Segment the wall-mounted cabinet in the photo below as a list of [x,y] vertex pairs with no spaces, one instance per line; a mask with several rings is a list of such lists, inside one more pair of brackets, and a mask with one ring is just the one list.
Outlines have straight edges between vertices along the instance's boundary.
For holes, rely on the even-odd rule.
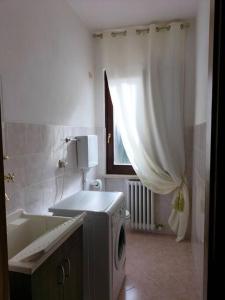
[[83,272],[83,259],[82,254],[83,250],[82,245],[83,245],[82,240],[83,226],[82,226],[70,236],[67,241],[63,244],[31,275],[14,272],[10,272],[10,299],[13,300],[23,299],[30,300],[82,300]]

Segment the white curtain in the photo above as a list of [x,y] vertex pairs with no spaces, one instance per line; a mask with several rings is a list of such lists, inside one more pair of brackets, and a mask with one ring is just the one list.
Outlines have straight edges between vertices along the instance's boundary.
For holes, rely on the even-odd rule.
[[184,239],[187,227],[189,214],[189,199],[185,173],[184,125],[184,68],[185,46],[185,30],[180,23],[172,23],[169,28],[159,31],[157,25],[151,25],[149,33],[143,33],[138,35],[134,29],[127,30],[126,35],[117,35],[113,37],[110,33],[104,34],[103,39],[99,40],[101,50],[98,54],[101,58],[104,67],[107,73],[113,104],[123,143],[130,161],[142,183],[156,193],[163,194],[174,193],[172,204],[172,210],[169,220],[170,227],[177,235],[177,241]]

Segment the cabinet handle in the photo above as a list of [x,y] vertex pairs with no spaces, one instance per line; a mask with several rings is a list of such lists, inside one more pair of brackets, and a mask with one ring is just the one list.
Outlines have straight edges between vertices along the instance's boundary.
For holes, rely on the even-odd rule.
[[64,285],[65,279],[65,271],[63,266],[62,263],[59,267],[58,265],[58,271],[59,269],[58,275],[58,279],[57,283],[60,285]]
[[71,265],[70,260],[67,256],[64,261],[65,265],[65,270],[66,270],[65,274],[65,278],[69,278],[71,270]]

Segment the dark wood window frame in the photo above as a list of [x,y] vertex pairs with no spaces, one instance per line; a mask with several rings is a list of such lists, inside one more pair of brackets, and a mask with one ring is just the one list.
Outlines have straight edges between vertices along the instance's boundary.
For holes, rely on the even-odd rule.
[[105,95],[105,115],[106,137],[106,170],[107,174],[119,174],[130,175],[134,175],[136,174],[132,166],[130,165],[115,165],[114,162],[114,137],[113,116],[113,107],[110,93],[109,88],[106,72],[104,72]]

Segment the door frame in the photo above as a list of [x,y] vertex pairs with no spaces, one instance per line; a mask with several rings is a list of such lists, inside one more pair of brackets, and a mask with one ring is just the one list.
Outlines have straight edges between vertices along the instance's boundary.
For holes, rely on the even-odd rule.
[[225,219],[225,206],[224,187],[225,157],[224,159],[225,149],[225,67],[225,4],[224,0],[215,0],[214,24],[213,69],[212,105],[211,148],[210,184],[208,218],[206,214],[206,224],[207,232],[206,241],[205,280],[205,299],[209,300],[218,299],[225,299],[225,245],[223,237],[224,232],[223,227]]
[[[223,179],[225,170],[225,160],[224,156],[225,152],[225,67],[225,0],[215,0],[214,29],[214,43],[213,66],[212,113],[211,142],[211,156],[210,177],[209,214],[206,218],[206,239],[205,258],[204,268],[205,266],[204,298],[208,300],[221,299],[225,299],[225,245],[223,236],[224,232],[223,228],[225,217],[225,201],[224,188],[225,184]],[[8,267],[7,246],[6,223],[5,192],[4,183],[3,153],[2,144],[2,131],[1,112],[0,115],[0,300],[9,300]]]
[[3,300],[8,300],[9,298],[9,294],[8,273],[8,263],[7,244],[6,223],[6,217],[5,196],[4,176],[3,155],[2,131],[1,110],[1,105],[0,108],[0,299]]

